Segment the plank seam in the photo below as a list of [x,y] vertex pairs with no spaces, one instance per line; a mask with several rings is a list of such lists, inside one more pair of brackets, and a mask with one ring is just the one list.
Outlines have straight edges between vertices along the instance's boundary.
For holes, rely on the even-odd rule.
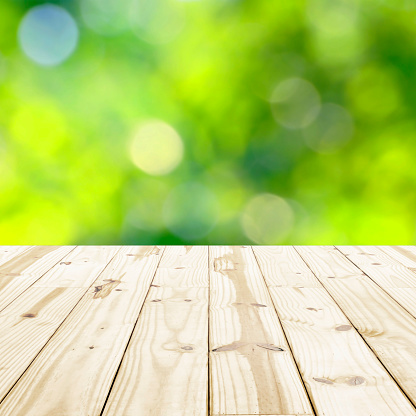
[[136,328],[141,314],[144,307],[154,280],[163,256],[167,248],[164,246],[163,251],[156,266],[151,280],[143,302],[136,320],[134,324],[127,343],[120,361],[117,369],[115,373],[112,381],[106,398],[101,409],[100,416],[102,416],[104,412],[116,380],[118,375],[129,345],[130,345],[133,334]]
[[[322,283],[318,278],[308,263],[297,249],[293,246],[295,250],[314,275],[316,279],[321,285],[322,287],[328,294],[330,296],[354,329],[376,358],[384,369],[387,372],[403,394],[408,400],[411,405],[416,409],[416,403],[413,402],[408,395],[403,389],[394,376],[384,364],[376,352],[366,340],[356,326],[352,322],[347,314],[341,307],[336,300],[328,290]],[[377,284],[359,267],[346,256],[335,246],[332,246],[340,252],[343,257],[347,259],[368,277],[369,277],[371,281]]]
[[300,379],[304,389],[306,395],[312,407],[313,415],[317,416],[317,413],[313,399],[310,395],[306,387],[305,382],[301,374],[298,364],[294,355],[283,325],[275,304],[275,302],[270,292],[269,287],[266,280],[262,269],[260,265],[259,261],[253,248],[253,246],[250,246],[264,282],[271,300],[280,325],[288,347],[292,357]]
[[33,359],[22,373],[13,384],[9,390],[0,401],[0,404],[7,398],[16,385],[27,371],[39,355],[46,347],[50,341],[56,333],[61,327],[68,318],[72,312],[77,306],[81,301],[85,295],[91,288],[95,282],[107,268],[112,261],[116,255],[120,250],[120,248],[109,261],[99,274],[97,276],[93,283],[87,288],[73,307],[59,325],[53,333],[48,339],[43,346],[38,352]]
[[[1,312],[14,302],[28,290],[45,275],[51,270],[58,264],[67,256],[75,250],[78,246],[74,246],[74,248],[60,257],[58,261],[45,271],[39,278],[32,282],[33,283],[21,292],[6,305],[1,309],[0,308],[0,312]],[[29,250],[29,248],[22,253],[19,254],[21,255],[28,250]]]
[[[358,265],[347,256],[336,246],[334,246],[336,250],[338,250],[342,256],[348,260],[350,262],[357,268],[377,286],[386,294],[398,305],[413,319],[416,319],[416,315],[412,313],[396,299],[384,288],[367,273],[361,269]],[[413,273],[416,273],[411,270],[409,270]],[[384,253],[390,257],[387,253]],[[403,267],[407,267],[403,265]],[[377,246],[374,247],[378,248]],[[402,265],[400,262],[399,263]]]

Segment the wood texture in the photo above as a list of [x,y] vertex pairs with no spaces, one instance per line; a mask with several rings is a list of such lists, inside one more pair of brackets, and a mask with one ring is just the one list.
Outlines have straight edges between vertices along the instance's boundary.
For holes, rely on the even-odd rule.
[[[86,247],[80,251],[72,252],[66,257],[72,260],[71,264],[57,264],[39,279],[39,285],[30,287],[18,298],[0,313],[0,401],[26,369],[80,299],[86,289],[62,286],[59,285],[59,278],[63,277],[65,283],[68,276],[74,276],[81,281],[94,280],[107,264],[119,248],[93,247]],[[53,281],[57,283],[57,287],[43,286],[43,281],[48,282]],[[80,260],[83,264],[82,272],[75,266]],[[0,414],[7,412],[0,407]],[[28,277],[33,280],[33,272]],[[25,260],[29,261],[29,257],[25,256]],[[73,273],[78,271],[77,276]]]
[[145,416],[180,416],[184,414],[195,416],[207,415],[208,385],[208,261],[208,247],[168,247],[162,259],[156,275],[148,294],[146,301],[108,400],[104,415]]
[[[160,257],[152,247],[123,247],[116,255],[94,283],[22,377],[18,384],[7,397],[0,407],[0,415],[19,415],[23,416],[52,415],[58,412],[62,415],[98,415],[102,409],[112,382],[127,345],[133,327],[137,319],[155,271]],[[60,287],[54,290],[64,291],[69,289]]]
[[21,254],[7,259],[0,267],[0,311],[4,309],[11,302],[44,275],[66,255],[72,251],[74,247],[42,246],[37,247],[31,247],[24,250]]
[[32,246],[0,246],[0,265],[1,265],[13,258],[20,255],[31,247]]
[[393,376],[412,401],[416,405],[416,353],[415,349],[416,341],[416,320],[408,313],[381,288],[339,252],[330,247],[296,247],[299,252],[331,295],[341,308],[383,364]]
[[373,280],[381,287],[385,289],[391,288],[416,288],[416,274],[398,261],[395,260],[376,247],[372,246],[336,246],[345,256]]
[[310,404],[291,354],[262,276],[250,247],[237,247],[210,247],[210,351],[211,373],[211,411],[213,415],[226,414],[300,414],[311,413]]
[[[273,302],[279,315],[301,373],[318,414],[338,416],[359,416],[369,415],[373,412],[377,415],[394,415],[413,414],[413,407],[357,332],[343,312],[323,287],[270,287]],[[280,258],[284,261],[288,256],[278,248],[253,247],[262,270],[266,269],[262,264],[267,263],[272,249],[277,266],[272,271],[276,276],[281,273],[278,267]],[[294,248],[288,248],[292,253],[292,263],[304,263]],[[266,283],[276,280],[265,273]],[[265,250],[267,255],[263,256]]]
[[361,416],[416,416],[416,246],[168,246],[88,246],[70,247],[36,246],[2,246],[0,250],[0,416]]
[[343,252],[353,264],[360,268],[364,273],[394,299],[404,308],[416,318],[416,304],[415,300],[416,290],[416,262],[413,258],[414,253],[410,250],[397,247],[395,251],[398,252],[397,257],[393,251],[386,248],[367,246],[354,247],[350,246],[346,247],[340,246],[339,250]]

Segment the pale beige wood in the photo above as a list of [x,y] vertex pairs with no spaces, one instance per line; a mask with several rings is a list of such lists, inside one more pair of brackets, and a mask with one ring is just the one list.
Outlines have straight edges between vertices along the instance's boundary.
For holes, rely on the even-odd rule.
[[15,257],[20,255],[31,247],[32,246],[0,246],[0,265],[1,265]]
[[[121,360],[150,285],[160,258],[159,250],[144,246],[133,247],[125,246],[119,251],[70,314],[0,406],[0,415],[28,416],[53,415],[59,410],[59,415],[99,415],[102,409],[112,382]],[[65,288],[58,288],[54,290],[65,290]]]
[[[88,247],[72,251],[70,247],[60,247],[71,252],[59,263],[54,266],[41,277],[34,272],[42,269],[39,265],[35,268],[37,262],[33,263],[34,254],[47,256],[60,249],[47,252],[31,251],[30,257],[23,253],[23,263],[30,265],[24,268],[19,261],[16,267],[21,267],[27,275],[27,280],[32,280],[34,275],[39,278],[39,286],[33,285],[22,293],[18,298],[2,311],[2,329],[0,333],[1,344],[0,357],[0,368],[3,374],[0,373],[1,397],[9,390],[46,343],[79,300],[86,289],[66,290],[65,284],[59,288],[59,278],[63,276],[77,279],[81,282],[92,281],[101,273],[115,253],[115,249],[111,248],[102,250],[98,247]],[[58,283],[57,287],[42,287],[42,280]],[[82,268],[76,266],[81,260],[83,264]],[[8,365],[11,361],[14,365]],[[65,250],[60,255],[64,254]]]
[[407,311],[414,317],[416,318],[416,288],[388,288],[388,294],[395,300]]
[[391,257],[381,250],[374,246],[336,246],[344,255],[379,285],[386,289],[391,287],[396,288],[412,287],[416,288],[416,274],[398,261]]
[[66,255],[72,251],[75,247],[66,246],[62,247],[56,246],[34,246],[26,249],[21,252],[17,249],[18,255],[9,259],[0,266],[0,310],[2,310],[24,291],[33,284],[59,262]]
[[348,254],[348,259],[350,260],[364,272],[377,284],[411,314],[416,318],[416,303],[411,293],[416,293],[416,269],[408,267],[403,264],[414,265],[411,256],[406,257],[407,251],[399,251],[395,256],[395,252],[387,249],[383,250],[381,248],[373,246],[347,247],[338,247],[344,254]]
[[313,413],[306,393],[265,284],[252,251],[250,247],[219,246],[210,248],[210,355],[211,411],[212,415],[233,414],[243,415],[252,414],[308,414]]
[[[416,341],[416,320],[411,316],[383,290],[337,250],[332,247],[295,247],[324,286],[381,361],[415,405],[416,403],[416,353],[415,349]],[[384,397],[394,403],[394,399],[389,396],[395,391],[390,389]],[[402,288],[393,290],[404,291],[413,291],[415,289]]]
[[414,246],[377,246],[377,248],[381,250],[397,261],[398,261],[405,266],[414,271],[416,271],[416,250]]
[[82,296],[86,289],[78,288],[35,288],[31,287],[0,313],[0,401],[5,396],[56,330]]
[[207,252],[207,248],[195,246],[172,246],[164,252],[163,261],[159,266],[157,274],[153,282],[157,286],[187,287],[209,287],[207,268],[208,268]]
[[93,283],[97,276],[111,260],[120,248],[119,246],[78,246],[61,260],[56,267],[36,282],[32,287],[82,287],[87,288]]
[[[183,247],[167,247],[154,280],[160,284],[165,281],[166,286],[152,285],[108,400],[104,413],[105,416],[115,415],[132,416],[181,416],[185,415],[200,416],[207,416],[208,364],[208,247],[195,246],[190,249]],[[174,267],[186,267],[176,272]]]
[[[342,311],[323,287],[292,288],[270,286],[270,292],[304,381],[314,404],[317,415],[346,416],[363,416],[416,415],[415,410],[392,378],[380,363],[377,358],[360,336]],[[253,248],[262,270],[268,269],[262,265],[268,260],[262,254],[264,247]],[[292,247],[291,262],[304,262]],[[286,261],[283,254],[276,249],[276,257]],[[275,281],[265,274],[266,283]],[[278,267],[271,272],[280,274]]]
[[268,286],[287,287],[321,287],[321,284],[317,280],[309,268],[304,262],[300,262],[298,255],[291,246],[261,246],[262,265],[264,273],[268,275]]

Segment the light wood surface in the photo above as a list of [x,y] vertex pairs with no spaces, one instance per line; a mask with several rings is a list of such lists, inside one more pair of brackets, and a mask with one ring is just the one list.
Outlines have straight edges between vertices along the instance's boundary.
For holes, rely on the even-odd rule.
[[208,247],[167,247],[147,296],[145,304],[141,314],[108,401],[104,415],[122,415],[129,416],[144,415],[179,416],[184,414],[195,415],[206,415],[208,395],[208,355],[207,351],[208,341]]
[[302,383],[266,286],[253,253],[250,247],[219,247],[210,247],[210,352],[211,374],[211,414],[298,414],[311,413],[310,403]]
[[[412,412],[413,408],[406,398],[352,325],[348,318],[314,275],[314,279],[320,287],[301,287],[293,286],[279,287],[269,286],[273,301],[290,343],[292,351],[311,397],[319,414],[338,416],[353,416],[368,415],[374,413],[378,415],[401,415],[405,412]],[[262,269],[267,283],[274,282],[278,276],[285,273],[285,260],[290,257],[294,270],[299,270],[298,264],[306,264],[293,247],[254,247],[254,251]],[[267,266],[270,256],[274,257],[276,267],[271,270]],[[284,269],[279,268],[279,264],[284,264]]]
[[[416,320],[397,302],[386,292],[337,250],[330,247],[298,247],[296,248],[334,299],[369,346],[374,351],[381,362],[393,376],[415,405],[416,403]],[[414,290],[405,288],[396,290]],[[389,393],[384,397],[389,398]]]
[[416,246],[411,246],[91,246],[66,247],[52,246],[1,246],[0,251],[0,416],[275,416],[416,416]]
[[32,247],[28,248],[21,253],[14,251],[17,255],[7,259],[0,267],[0,311],[4,309],[6,306],[48,272],[51,268],[59,262],[69,253],[73,250],[73,247],[41,246],[39,247]]
[[[36,416],[40,414],[54,414],[58,408],[61,414],[72,415],[80,415],[99,414],[104,404],[111,384],[122,358],[133,328],[139,314],[149,286],[159,261],[159,256],[152,254],[153,247],[123,247],[98,277],[68,317],[22,377],[3,403],[2,415]],[[53,290],[65,291],[66,287]]]

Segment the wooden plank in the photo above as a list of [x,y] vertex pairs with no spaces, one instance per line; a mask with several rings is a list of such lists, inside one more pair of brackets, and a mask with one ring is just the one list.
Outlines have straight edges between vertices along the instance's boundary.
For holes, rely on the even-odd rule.
[[379,285],[385,289],[390,288],[411,287],[416,288],[416,274],[410,270],[405,266],[374,246],[336,246],[345,256]]
[[271,299],[253,253],[250,247],[210,247],[210,351],[211,413],[215,415],[232,414],[242,415],[253,414],[308,414],[313,413],[310,403],[272,303]]
[[263,272],[268,275],[268,286],[285,287],[321,287],[321,285],[307,265],[303,262],[300,262],[298,255],[292,247],[288,246],[262,246],[261,251]]
[[54,246],[34,246],[20,252],[17,256],[13,256],[0,266],[0,311],[4,309],[11,302],[29,287],[32,285],[62,259],[67,254],[71,252],[74,248],[69,246],[64,247]]
[[413,265],[413,260],[409,257],[405,257],[406,251],[398,252],[398,256],[392,257],[393,253],[389,250],[385,251],[373,246],[349,247],[340,246],[339,248],[344,254],[348,255],[348,259],[363,271],[387,293],[416,318],[416,303],[413,296],[416,294],[416,269],[408,267],[403,264]]
[[[383,290],[337,250],[332,247],[295,247],[299,252],[320,281],[348,317],[352,324],[358,331],[412,401],[416,406],[416,352],[414,347],[416,343],[416,321]],[[394,400],[390,399],[391,390],[385,397],[394,404]],[[414,290],[405,288],[396,290]],[[414,414],[410,412],[406,413],[401,414]]]
[[[317,415],[345,416],[394,415],[416,415],[414,408],[355,329],[342,311],[323,287],[279,287],[271,286],[270,291],[275,307],[279,315],[304,381],[314,404]],[[262,257],[263,247],[253,247],[262,270],[268,269],[262,265],[267,261],[267,257]],[[266,283],[275,281],[266,274]],[[273,273],[280,274],[280,269],[276,268]],[[304,262],[299,255],[296,262]],[[276,249],[276,257],[282,256]],[[293,252],[292,262],[296,257]]]
[[[1,312],[0,321],[0,401],[26,369],[86,291],[86,288],[51,287],[38,287],[32,286]],[[87,254],[89,261],[85,262],[82,270],[74,266],[81,282],[90,279],[95,279],[105,267],[114,254],[114,249],[105,250],[106,257],[103,250],[99,250],[95,247],[88,247],[77,256],[72,253],[68,254],[76,265],[80,258],[85,259]],[[40,280],[44,279],[48,282],[55,281],[53,275],[66,276],[71,274],[72,264],[61,265],[57,264],[44,275]],[[62,274],[63,265],[68,269]],[[97,253],[97,259],[92,255]]]
[[416,250],[414,246],[377,246],[378,249],[384,252],[405,266],[414,271],[416,270]]
[[33,287],[79,287],[88,288],[94,281],[98,275],[120,249],[120,246],[77,246],[74,250],[67,255],[62,260],[53,270],[53,272],[46,274],[33,285]]
[[85,289],[75,288],[30,288],[0,313],[0,400],[2,400],[33,360],[84,293]]
[[0,265],[1,265],[15,257],[22,254],[24,252],[30,248],[32,247],[30,246],[0,246]]
[[[159,282],[151,287],[112,389],[104,412],[105,416],[114,415],[133,416],[180,416],[184,415],[203,416],[207,415],[208,366],[208,247],[195,246],[190,250],[184,247],[167,247],[153,282]],[[177,267],[185,267],[185,269],[174,269]],[[168,285],[162,286],[163,281]]]
[[[112,382],[123,355],[160,258],[159,251],[146,246],[130,247],[126,246],[119,251],[51,339],[0,406],[0,415],[33,416],[58,414],[65,415],[99,415],[102,409]],[[66,288],[58,288],[54,290],[66,290]]]
[[158,271],[153,282],[155,285],[177,287],[209,287],[207,270],[208,266],[207,248],[192,246],[173,246],[164,252],[163,259],[158,268]]

